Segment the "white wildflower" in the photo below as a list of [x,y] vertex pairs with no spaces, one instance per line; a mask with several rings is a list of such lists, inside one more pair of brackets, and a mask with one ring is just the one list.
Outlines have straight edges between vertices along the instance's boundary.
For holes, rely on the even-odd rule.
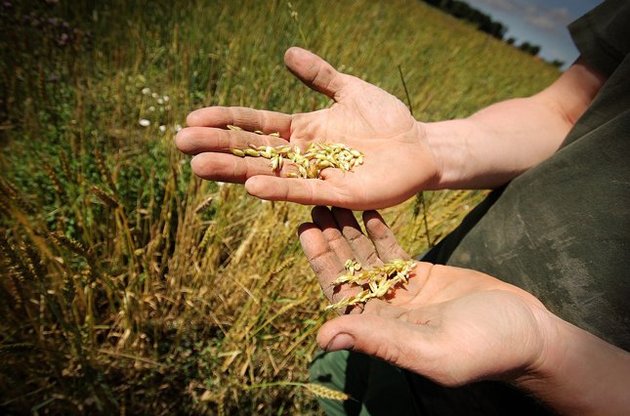
[[164,125],[160,125],[159,127],[159,131],[163,133],[166,131],[166,126]]
[[141,91],[143,95],[147,95],[151,93],[151,92],[150,88],[146,87],[141,90]]
[[150,126],[151,123],[150,120],[146,119],[140,119],[139,121],[139,125],[143,127],[147,127]]

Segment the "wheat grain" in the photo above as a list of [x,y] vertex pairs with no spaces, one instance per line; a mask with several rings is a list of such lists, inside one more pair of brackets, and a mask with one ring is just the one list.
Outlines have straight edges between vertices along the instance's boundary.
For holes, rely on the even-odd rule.
[[[286,177],[311,178],[320,178],[322,169],[335,168],[345,171],[349,171],[363,163],[364,155],[359,151],[339,143],[311,143],[303,154],[301,148],[285,145],[273,147],[268,145],[258,146],[251,144],[246,148],[230,148],[229,151],[234,155],[240,157],[262,157],[270,160],[271,171],[280,171],[286,161],[292,162],[297,167],[297,173],[288,173]],[[238,131],[243,129],[228,124],[228,129]],[[256,134],[265,134],[260,131],[255,131]]]

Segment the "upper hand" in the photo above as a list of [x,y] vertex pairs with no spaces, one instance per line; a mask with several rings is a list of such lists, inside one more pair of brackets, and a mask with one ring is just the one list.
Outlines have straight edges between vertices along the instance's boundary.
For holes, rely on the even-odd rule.
[[[398,288],[387,301],[376,299],[368,301],[361,313],[352,313],[335,318],[323,325],[318,336],[318,344],[327,350],[351,349],[379,357],[395,365],[423,375],[445,385],[455,386],[482,379],[505,379],[525,376],[536,371],[545,352],[551,326],[548,311],[535,297],[520,289],[482,273],[471,270],[419,262],[414,273],[405,287]],[[399,247],[392,233],[375,211],[367,212],[363,215],[367,236],[363,234],[351,212],[344,209],[317,207],[313,211],[313,223],[302,224],[299,231],[302,247],[328,298],[333,302],[352,293],[353,289],[345,288],[338,292],[334,292],[331,282],[343,272],[346,259],[354,259],[367,267],[375,266],[395,259],[408,258],[407,254]]]
[[[430,188],[438,179],[438,170],[434,155],[429,151],[423,129],[400,100],[385,91],[355,77],[338,72],[329,64],[314,54],[299,48],[290,48],[285,55],[285,62],[289,70],[307,85],[333,99],[334,103],[330,108],[308,113],[288,114],[238,107],[211,107],[193,111],[187,118],[188,127],[180,131],[175,141],[180,151],[195,155],[191,163],[194,174],[206,179],[245,183],[248,192],[258,197],[271,200],[283,200],[306,204],[334,205],[354,209],[373,209],[392,206],[405,200],[421,189]],[[364,153],[364,163],[348,172],[328,168],[321,172],[321,180],[290,178],[284,177],[290,168],[285,168],[279,173],[272,171],[268,160],[260,158],[240,158],[229,154],[229,148],[245,147],[249,144],[281,145],[287,142],[305,148],[311,142],[321,141],[343,143]],[[247,131],[225,130],[228,124],[238,125]],[[279,131],[280,139],[268,135]],[[264,131],[264,135],[250,133],[256,130]]]

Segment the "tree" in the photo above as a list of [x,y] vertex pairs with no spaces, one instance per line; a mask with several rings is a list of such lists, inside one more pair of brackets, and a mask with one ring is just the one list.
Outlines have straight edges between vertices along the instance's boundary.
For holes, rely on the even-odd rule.
[[530,44],[529,42],[525,41],[519,47],[519,49],[533,56],[537,56],[540,51],[541,47],[537,45]]

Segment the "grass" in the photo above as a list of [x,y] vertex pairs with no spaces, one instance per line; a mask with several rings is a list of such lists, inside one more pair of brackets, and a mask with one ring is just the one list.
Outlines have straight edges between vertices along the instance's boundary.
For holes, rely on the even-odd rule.
[[[8,413],[62,414],[298,414],[319,413],[309,391],[294,387],[307,380],[307,366],[316,348],[315,333],[327,315],[323,313],[326,304],[297,244],[296,227],[308,218],[309,208],[283,203],[266,203],[249,198],[240,186],[203,182],[191,176],[187,158],[175,150],[171,139],[191,109],[209,105],[243,105],[288,112],[312,111],[329,105],[328,99],[309,91],[285,72],[281,56],[290,45],[302,45],[327,58],[333,64],[405,98],[398,67],[402,68],[416,118],[427,120],[461,117],[499,99],[530,94],[557,77],[557,70],[413,0],[291,2],[170,1],[116,2],[23,2],[0,6],[0,141],[0,214],[0,408]],[[424,206],[413,200],[384,212],[404,247],[417,254],[449,232],[483,194],[459,191],[424,193]]]

